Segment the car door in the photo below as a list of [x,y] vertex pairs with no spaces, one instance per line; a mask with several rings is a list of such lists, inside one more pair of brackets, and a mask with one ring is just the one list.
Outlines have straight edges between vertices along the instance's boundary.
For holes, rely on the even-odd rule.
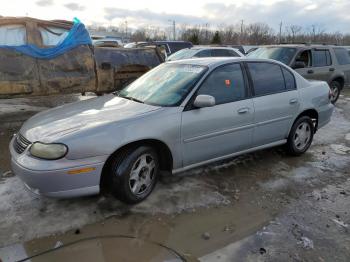
[[279,141],[286,138],[293,121],[299,109],[299,99],[296,87],[294,76],[290,70],[275,63],[263,62],[247,62],[247,66],[253,86],[254,96],[253,101],[255,110],[255,114],[253,142],[253,146],[259,146]]
[[[67,93],[91,91],[95,91],[95,62],[91,48],[87,45],[80,45],[75,48],[70,50],[59,56],[49,59],[38,59],[38,63],[41,85],[45,93]],[[69,30],[66,26],[53,24],[47,23],[49,24],[38,24],[37,29],[41,37],[42,41],[41,47],[53,47],[60,43],[68,34]]]
[[320,80],[325,81],[329,81],[330,77],[335,69],[332,65],[332,61],[330,53],[328,49],[323,49],[315,48],[311,50],[311,66],[312,67],[303,69],[297,70],[298,72],[303,71],[302,75],[306,78],[309,79]]
[[28,55],[22,53],[11,48],[12,47],[25,45],[29,42],[26,40],[31,38],[25,23],[20,24],[0,24],[0,46],[8,46],[10,48],[0,47],[0,95],[12,95],[29,94],[38,89],[40,85],[39,80],[36,59]]
[[215,106],[204,108],[194,108],[191,104],[187,106],[182,115],[181,137],[183,145],[183,162],[184,166],[188,166],[200,162],[221,157],[239,151],[245,150],[251,146],[253,127],[254,111],[252,99],[248,96],[245,76],[240,62],[221,66],[212,71],[199,88],[194,96],[202,94],[214,96],[216,102]]

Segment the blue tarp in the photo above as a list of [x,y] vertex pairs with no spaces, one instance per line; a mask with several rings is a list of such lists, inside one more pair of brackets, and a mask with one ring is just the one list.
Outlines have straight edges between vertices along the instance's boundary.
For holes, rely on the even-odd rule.
[[17,51],[24,54],[37,58],[42,59],[51,59],[56,57],[80,45],[88,44],[92,45],[92,41],[88,32],[83,23],[79,22],[79,20],[75,20],[73,25],[66,38],[62,42],[57,45],[53,47],[47,48],[40,48],[35,45],[31,44],[24,45],[18,46],[8,46],[0,45],[0,48],[5,48]]

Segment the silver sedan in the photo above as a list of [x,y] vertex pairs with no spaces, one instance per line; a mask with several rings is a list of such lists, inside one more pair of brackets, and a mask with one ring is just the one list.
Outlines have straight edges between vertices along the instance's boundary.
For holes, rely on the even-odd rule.
[[29,189],[39,194],[54,197],[73,197],[100,193],[101,189],[110,190],[120,199],[128,203],[136,203],[146,198],[152,191],[160,174],[175,174],[205,164],[274,146],[285,144],[288,152],[293,155],[300,155],[310,147],[315,131],[329,122],[334,108],[330,101],[331,95],[328,83],[316,81],[309,82],[288,67],[276,61],[241,58],[202,58],[164,63],[141,77],[119,92],[88,100],[65,105],[35,115],[26,122],[10,143],[13,172],[22,179]]

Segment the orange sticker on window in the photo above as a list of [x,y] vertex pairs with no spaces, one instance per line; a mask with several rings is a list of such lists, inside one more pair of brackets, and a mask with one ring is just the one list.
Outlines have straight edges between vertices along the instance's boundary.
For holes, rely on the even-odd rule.
[[225,84],[228,88],[231,84],[231,81],[227,79],[226,81],[225,79]]

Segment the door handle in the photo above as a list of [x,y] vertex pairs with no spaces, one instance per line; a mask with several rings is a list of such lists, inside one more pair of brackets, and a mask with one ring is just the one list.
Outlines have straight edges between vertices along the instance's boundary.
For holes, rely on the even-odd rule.
[[101,69],[104,70],[110,70],[112,66],[111,67],[111,63],[107,62],[102,62],[101,65]]
[[295,98],[296,99],[292,99],[288,102],[291,104],[294,104],[298,102],[299,101]]
[[243,114],[249,112],[249,108],[241,108],[236,111],[240,114]]
[[308,70],[307,73],[309,74],[313,74],[315,72],[312,70]]
[[335,68],[329,68],[329,71],[335,71]]

